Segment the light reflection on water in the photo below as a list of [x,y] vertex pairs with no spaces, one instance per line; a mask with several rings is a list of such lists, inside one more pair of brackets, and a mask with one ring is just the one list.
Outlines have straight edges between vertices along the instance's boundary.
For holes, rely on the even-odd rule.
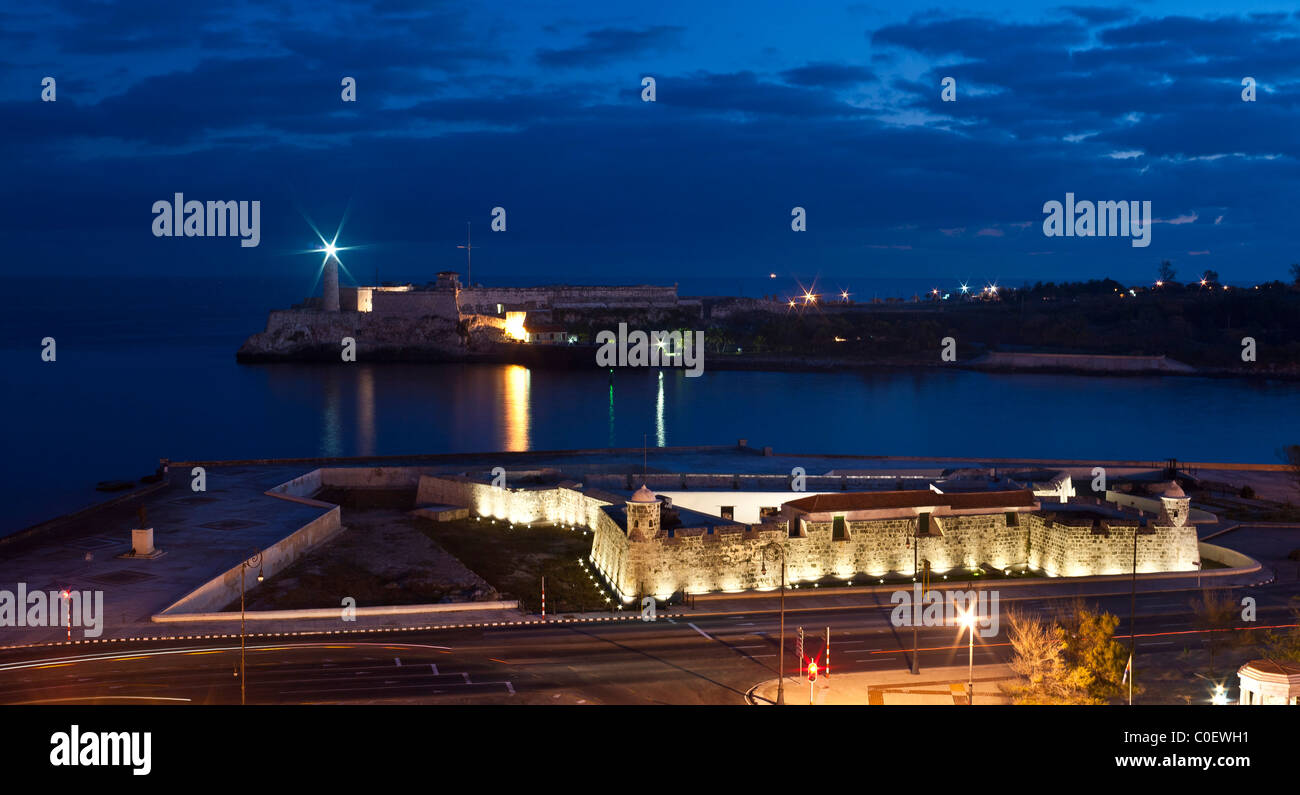
[[4,533],[99,500],[95,481],[136,478],[154,470],[159,460],[272,458],[620,447],[640,447],[645,437],[658,446],[732,445],[739,437],[780,452],[927,456],[1276,462],[1275,447],[1300,441],[1300,383],[1174,377],[1094,378],[1052,375],[996,375],[954,370],[799,372],[714,371],[689,379],[679,369],[540,370],[514,365],[427,364],[236,365],[226,349],[162,358],[146,349],[80,351],[70,346],[52,366],[32,356],[10,357],[8,370],[23,389],[6,391],[9,422],[3,425],[5,448],[21,454],[0,458],[0,472],[12,496],[0,528]]

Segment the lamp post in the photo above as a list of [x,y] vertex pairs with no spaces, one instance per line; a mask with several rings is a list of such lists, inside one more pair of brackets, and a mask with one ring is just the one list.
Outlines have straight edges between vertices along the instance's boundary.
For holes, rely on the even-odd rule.
[[769,553],[779,554],[781,564],[780,593],[780,630],[779,643],[778,684],[777,705],[784,705],[784,620],[785,616],[784,603],[786,580],[786,552],[784,546],[775,542],[769,542],[760,549],[762,563],[761,574],[766,574],[766,560]]
[[[913,609],[913,614],[912,618],[914,647],[911,663],[911,674],[919,676],[919,617],[923,605],[915,605]],[[919,550],[920,526],[918,521],[917,531],[912,540],[912,545],[914,552],[914,583],[917,582],[919,563]],[[924,584],[922,590],[921,596],[924,597]],[[915,587],[912,592],[916,593]]]
[[1135,640],[1136,636],[1135,625],[1136,581],[1136,576],[1138,541],[1138,535],[1141,528],[1140,524],[1134,527],[1131,587],[1130,624],[1130,653],[1128,683],[1128,702],[1131,707],[1133,703],[1133,683],[1135,676]]
[[258,566],[258,583],[263,582],[264,578],[261,566],[261,551],[257,550],[248,558],[241,563],[241,597],[240,602],[241,606],[240,663],[239,673],[241,693],[241,705],[245,704],[246,689],[245,684],[245,571],[254,566]]
[[975,614],[975,605],[971,604],[961,618],[961,623],[966,629],[969,637],[968,654],[968,681],[967,685],[968,701],[968,705],[973,705],[973,697],[974,693],[973,684],[973,642],[976,619]]

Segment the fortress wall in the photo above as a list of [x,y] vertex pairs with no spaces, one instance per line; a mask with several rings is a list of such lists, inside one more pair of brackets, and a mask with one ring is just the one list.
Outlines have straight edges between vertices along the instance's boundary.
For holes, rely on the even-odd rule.
[[[1115,575],[1131,572],[1133,565],[1133,528],[1124,526],[1113,527],[1106,531],[1094,532],[1091,525],[1069,525],[1034,515],[1026,515],[1030,531],[1030,565],[1053,576]],[[1198,553],[1198,543],[1194,526],[1181,527],[1148,527],[1149,533],[1139,533],[1137,539],[1137,569],[1139,573],[1171,571],[1194,571]]]
[[[728,532],[739,528],[720,527],[712,535],[676,528],[672,539],[662,535],[651,541],[629,542],[611,519],[597,553],[600,565],[625,598],[647,593],[663,598],[684,590],[693,593],[771,588],[779,586],[779,564],[769,560],[767,576],[760,574],[759,547],[775,539],[786,546],[789,583],[807,582],[832,577],[849,580],[857,576],[878,577],[891,573],[911,574],[915,560],[909,544],[916,531],[916,520],[906,519],[847,523],[849,539],[834,541],[831,522],[803,523],[805,537],[787,538],[784,529],[772,524],[758,526],[750,532]],[[1109,534],[1093,534],[1090,528],[1045,523],[1038,515],[1020,513],[1018,526],[1008,526],[1004,514],[939,518],[942,534],[919,538],[917,555],[930,561],[936,579],[949,571],[979,565],[1003,568],[1029,563],[1053,576],[1080,576],[1121,574],[1131,569],[1132,538],[1118,527]],[[1151,535],[1139,535],[1139,573],[1194,570],[1198,552],[1193,528],[1160,527]]]
[[849,539],[834,541],[832,522],[803,522],[806,538],[790,538],[788,545],[790,577],[792,582],[831,576],[847,579],[859,573],[879,577],[891,572],[911,573],[916,559],[930,561],[932,571],[940,575],[952,569],[986,564],[1001,568],[1025,562],[1028,535],[1026,527],[1008,527],[1004,514],[938,518],[941,534],[919,538],[916,553],[909,547],[917,528],[917,519],[901,519],[866,522],[846,522]]
[[417,493],[417,504],[447,504],[467,507],[476,514],[518,523],[527,523],[537,521],[594,528],[597,523],[597,515],[605,515],[598,508],[609,503],[566,486],[536,489],[516,489],[502,488],[467,478],[424,475],[420,477]]
[[593,530],[592,552],[589,559],[621,595],[627,596],[634,595],[636,591],[636,584],[631,578],[629,539],[612,519],[602,511],[598,511]]
[[[692,593],[778,588],[781,563],[769,558],[764,576],[760,548],[774,541],[785,545],[789,583],[836,577],[847,580],[860,575],[880,577],[890,573],[911,574],[915,555],[910,546],[918,527],[916,518],[847,522],[848,539],[834,540],[832,522],[802,522],[803,537],[788,538],[785,521],[760,524],[720,524],[710,534],[705,527],[678,527],[651,540],[633,542],[599,506],[613,504],[617,496],[587,494],[567,485],[545,488],[507,489],[467,478],[424,475],[419,480],[418,502],[467,506],[478,514],[516,522],[544,521],[580,525],[593,529],[591,560],[626,600],[647,593],[662,598],[684,591]],[[1015,525],[1008,525],[1005,513],[936,517],[937,533],[918,539],[917,557],[929,560],[936,576],[977,564],[1000,568],[1028,564],[1053,576],[1119,575],[1131,570],[1132,538],[1127,527],[1116,527],[1108,533],[1094,533],[1090,523],[1073,526],[1030,512],[1019,512]],[[1138,572],[1194,571],[1199,552],[1194,527],[1156,527],[1138,539]]]
[[496,314],[498,304],[515,308],[591,308],[628,307],[674,307],[678,305],[677,288],[647,285],[631,286],[590,286],[566,285],[538,287],[477,287],[460,289],[458,297],[460,311],[467,313]]
[[434,316],[457,321],[459,316],[455,295],[452,291],[385,291],[371,292],[372,311],[375,315],[386,317],[415,318],[429,316]]

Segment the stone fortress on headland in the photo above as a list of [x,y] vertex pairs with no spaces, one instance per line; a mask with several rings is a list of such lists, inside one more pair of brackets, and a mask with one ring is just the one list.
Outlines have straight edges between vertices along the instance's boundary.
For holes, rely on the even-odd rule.
[[[517,486],[495,486],[488,475],[421,476],[418,500],[426,504],[462,506],[474,515],[519,523],[541,522],[586,527],[592,532],[591,561],[623,603],[648,595],[663,600],[685,595],[778,588],[780,565],[761,566],[763,550],[775,544],[785,552],[789,583],[875,583],[886,578],[914,577],[918,561],[937,577],[992,573],[1071,577],[1130,573],[1136,548],[1138,574],[1195,571],[1201,565],[1195,522],[1215,521],[1214,516],[1190,508],[1189,499],[1175,481],[1116,483],[1103,499],[1077,495],[1069,474],[1053,472],[914,474],[835,474],[807,477],[804,492],[790,490],[791,480],[782,476],[654,475],[645,476],[589,475],[581,482],[552,471],[510,473]],[[633,480],[645,480],[633,492]]]
[[556,310],[621,310],[701,312],[701,301],[679,298],[676,286],[635,285],[623,286],[553,285],[529,287],[493,287],[461,285],[457,271],[441,271],[433,283],[418,287],[412,284],[341,287],[338,281],[338,261],[330,256],[323,269],[322,293],[289,310],[271,310],[265,330],[248,338],[238,353],[239,360],[315,359],[339,361],[340,340],[351,336],[363,358],[456,359],[504,343],[565,344],[573,340],[550,320]]

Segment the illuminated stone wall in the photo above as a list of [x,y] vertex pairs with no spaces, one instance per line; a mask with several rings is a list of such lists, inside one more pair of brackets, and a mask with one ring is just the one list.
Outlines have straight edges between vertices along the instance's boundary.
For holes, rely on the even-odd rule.
[[[761,573],[760,547],[772,540],[785,545],[790,583],[816,581],[828,576],[847,581],[913,571],[914,553],[910,545],[917,528],[917,519],[897,519],[847,522],[847,539],[834,540],[831,522],[802,523],[803,537],[788,538],[784,523],[716,527],[711,535],[703,528],[675,528],[672,539],[663,534],[649,542],[628,542],[615,522],[602,512],[599,525],[597,554],[593,561],[625,598],[649,593],[661,598],[684,590],[693,593],[771,588],[779,587],[779,560],[769,557],[766,576]],[[1027,562],[1028,529],[1022,521],[1018,527],[1008,527],[1003,514],[976,516],[944,517],[938,521],[943,534],[919,539],[918,559],[930,559],[932,570],[940,575],[954,568],[977,565],[1011,566]]]
[[[623,502],[620,496],[590,490],[580,491],[576,483],[543,488],[503,489],[465,477],[422,476],[418,502],[463,505],[478,514],[516,522],[544,521],[584,526],[593,530],[591,561],[627,602],[646,594],[662,598],[681,592],[698,593],[778,588],[780,560],[769,557],[766,575],[762,571],[761,547],[772,542],[785,545],[790,583],[836,578],[846,581],[912,573],[914,556],[929,560],[934,576],[977,565],[1001,568],[1026,565],[1052,576],[1120,575],[1132,569],[1132,536],[1130,528],[1094,529],[1091,519],[1079,518],[1077,526],[1032,512],[1020,512],[1010,526],[1005,513],[931,517],[933,535],[917,539],[917,552],[910,547],[917,529],[917,518],[847,521],[847,539],[834,540],[832,522],[801,522],[802,536],[789,538],[784,523],[716,525],[712,528],[681,526],[646,541],[630,541],[619,524],[599,507]],[[1138,536],[1138,572],[1193,571],[1199,555],[1194,527],[1149,527],[1150,533]]]
[[[1097,534],[1091,526],[1074,526],[1021,512],[1015,526],[1008,526],[1005,513],[937,518],[941,534],[920,538],[915,554],[910,545],[916,532],[916,519],[895,519],[847,523],[848,539],[834,540],[832,523],[804,523],[804,537],[786,538],[784,525],[725,526],[710,534],[701,529],[676,528],[672,539],[663,534],[651,541],[629,542],[615,522],[600,512],[593,561],[627,601],[647,593],[662,598],[684,591],[694,593],[773,588],[779,586],[779,564],[769,558],[767,576],[760,574],[760,547],[773,540],[786,546],[789,582],[796,583],[832,578],[863,581],[889,574],[912,574],[914,557],[930,561],[934,577],[976,565],[1003,568],[1028,565],[1051,576],[1119,575],[1132,570],[1132,534],[1122,526]],[[1199,551],[1194,528],[1156,527],[1138,537],[1138,573],[1194,570]]]
[[417,504],[447,504],[467,507],[476,515],[487,516],[517,523],[545,522],[595,528],[600,507],[611,503],[592,492],[585,493],[567,485],[543,488],[501,488],[468,477],[421,476],[417,493]]
[[[1053,576],[1117,575],[1131,572],[1133,565],[1133,528],[1126,526],[1095,528],[1087,521],[1073,525],[1036,515],[1029,515],[1025,517],[1030,531],[1030,565]],[[1195,570],[1199,554],[1195,528],[1189,525],[1184,527],[1151,526],[1137,536],[1137,569],[1139,573]]]

